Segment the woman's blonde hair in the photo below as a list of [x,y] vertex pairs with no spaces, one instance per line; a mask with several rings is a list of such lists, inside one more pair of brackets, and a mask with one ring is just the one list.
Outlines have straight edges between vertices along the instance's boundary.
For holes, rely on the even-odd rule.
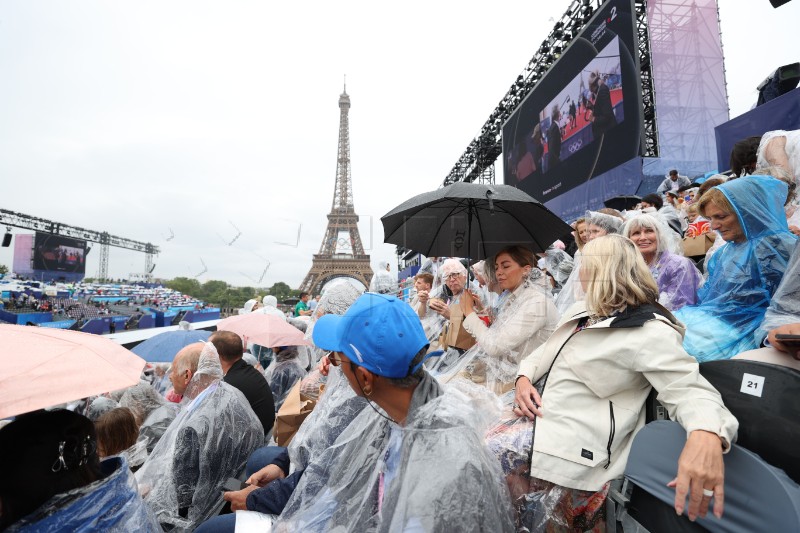
[[620,235],[612,234],[591,240],[583,249],[581,263],[581,277],[589,280],[586,289],[586,306],[591,314],[599,316],[609,316],[628,307],[637,307],[644,304],[654,304],[658,298],[658,290],[656,282],[635,245],[628,239]]
[[711,188],[702,195],[698,204],[698,209],[701,215],[705,217],[705,209],[709,204],[713,204],[726,213],[736,214],[734,208],[723,192],[717,187]]
[[578,227],[581,224],[587,224],[586,217],[580,217],[575,221],[574,226],[574,232],[575,241],[579,250],[582,250],[585,245],[581,240]]

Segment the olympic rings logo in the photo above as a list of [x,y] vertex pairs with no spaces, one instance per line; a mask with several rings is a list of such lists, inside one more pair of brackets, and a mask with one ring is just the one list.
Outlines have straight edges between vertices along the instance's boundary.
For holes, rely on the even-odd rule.
[[574,153],[580,149],[581,149],[582,145],[582,139],[579,139],[575,142],[570,144],[568,148],[569,153]]

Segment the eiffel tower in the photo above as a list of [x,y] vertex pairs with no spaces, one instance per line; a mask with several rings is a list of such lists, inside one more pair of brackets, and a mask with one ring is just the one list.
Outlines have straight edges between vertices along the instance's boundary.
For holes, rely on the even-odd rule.
[[368,287],[373,276],[373,272],[370,265],[370,256],[365,253],[357,225],[359,218],[354,209],[350,163],[349,122],[348,115],[350,107],[350,98],[346,91],[346,84],[339,98],[340,118],[336,179],[331,212],[327,215],[328,223],[326,233],[318,253],[313,256],[312,267],[301,284],[299,290],[310,293],[318,292],[327,281],[339,277],[352,277]]

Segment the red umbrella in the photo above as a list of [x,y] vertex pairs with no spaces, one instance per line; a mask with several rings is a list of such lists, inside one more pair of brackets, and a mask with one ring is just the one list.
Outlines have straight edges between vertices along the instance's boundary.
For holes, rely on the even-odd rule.
[[217,326],[217,330],[231,331],[243,337],[246,342],[251,342],[266,347],[308,345],[312,344],[304,339],[304,333],[288,323],[281,317],[275,315],[256,313],[232,316],[219,322]]
[[105,337],[75,331],[28,326],[0,325],[0,415],[0,419],[63,403],[128,387],[138,383],[145,361],[138,356]]

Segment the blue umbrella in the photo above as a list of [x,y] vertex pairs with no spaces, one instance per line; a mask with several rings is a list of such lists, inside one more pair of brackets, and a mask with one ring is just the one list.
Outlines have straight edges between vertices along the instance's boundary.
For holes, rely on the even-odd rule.
[[190,344],[201,341],[207,341],[212,332],[200,330],[176,330],[161,333],[144,341],[133,348],[132,352],[141,357],[147,362],[158,363],[171,363],[178,352],[184,347]]

